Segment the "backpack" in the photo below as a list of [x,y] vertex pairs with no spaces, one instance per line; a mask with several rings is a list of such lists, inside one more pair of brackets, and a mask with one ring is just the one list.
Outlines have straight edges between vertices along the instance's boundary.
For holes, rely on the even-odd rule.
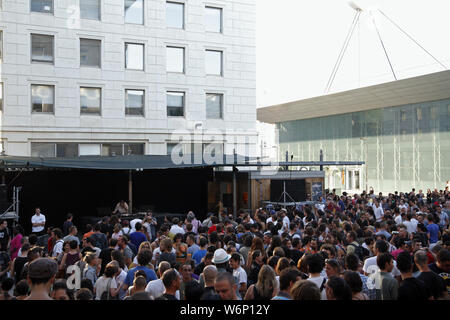
[[110,278],[108,282],[106,290],[103,292],[100,298],[100,300],[117,300],[117,295],[116,297],[112,297],[110,293],[110,285],[112,281],[112,278]]
[[94,246],[102,250],[105,249],[103,238],[102,236],[103,234],[99,233],[101,234],[95,234],[91,235],[91,239],[92,237],[94,241]]
[[360,245],[356,246],[356,245],[352,243],[349,245],[351,245],[355,248],[354,253],[359,257],[360,261],[364,261],[365,257],[371,256],[370,255],[370,251]]

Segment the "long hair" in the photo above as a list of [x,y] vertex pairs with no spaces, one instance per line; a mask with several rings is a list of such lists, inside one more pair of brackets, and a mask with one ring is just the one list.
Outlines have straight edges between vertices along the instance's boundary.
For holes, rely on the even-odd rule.
[[256,284],[255,285],[256,288],[259,294],[260,295],[267,298],[271,299],[273,294],[273,292],[276,287],[276,275],[273,269],[268,265],[263,265],[258,275],[258,279]]

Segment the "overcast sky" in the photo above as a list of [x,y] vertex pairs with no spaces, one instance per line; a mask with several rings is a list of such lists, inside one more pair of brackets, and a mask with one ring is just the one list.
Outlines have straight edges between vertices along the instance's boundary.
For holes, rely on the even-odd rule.
[[[257,107],[266,106],[323,95],[326,85],[352,22],[355,12],[348,4],[348,0],[257,0]],[[450,69],[450,18],[450,0],[355,0],[363,9],[378,8],[391,18],[439,60]],[[361,15],[359,33],[357,27],[330,92],[342,91],[395,80],[394,79],[369,14],[366,9]],[[398,79],[402,79],[445,70],[380,14],[376,14],[375,18]]]

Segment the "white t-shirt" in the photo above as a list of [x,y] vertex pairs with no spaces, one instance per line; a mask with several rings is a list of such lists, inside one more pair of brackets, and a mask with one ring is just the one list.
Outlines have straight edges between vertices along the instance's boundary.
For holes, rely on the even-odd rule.
[[[373,257],[367,258],[364,263],[363,270],[366,273],[370,275],[379,271],[381,271],[380,270],[377,264],[377,256],[375,256]],[[392,271],[391,270],[391,275],[394,277],[402,275],[401,274],[399,270],[398,270],[396,261],[394,259],[394,267]]]
[[[35,214],[35,215],[32,216],[31,220],[32,224],[37,223],[45,223],[46,221],[45,215],[42,214],[42,212],[39,216]],[[36,227],[32,227],[32,233],[38,233],[44,230],[44,226],[40,226]]]
[[173,225],[170,230],[169,232],[175,234],[175,235],[179,233],[184,234],[185,234],[185,232],[183,228],[177,225]]
[[238,283],[240,284],[243,283],[247,283],[247,275],[245,271],[242,267],[239,266],[239,268],[233,270],[233,276],[238,279]]
[[[119,283],[124,283],[127,276],[127,271],[126,271],[122,269],[120,274],[115,278],[116,280],[116,284]],[[126,295],[127,291],[122,287],[119,291],[119,299],[122,300]]]
[[398,215],[394,220],[397,225],[402,223],[402,219],[401,215]]
[[[165,288],[163,283],[161,279],[157,279],[159,280],[153,280],[148,283],[146,289],[145,287],[145,291],[149,293],[155,298],[157,298],[161,296],[165,292]],[[177,290],[175,294],[175,296],[179,301],[180,299],[180,294],[178,290]]]
[[376,219],[376,221],[381,221],[384,214],[384,212],[381,206],[378,207],[378,208],[374,205],[372,206],[373,208]]
[[402,223],[406,226],[406,227],[409,234],[414,233],[417,231],[417,224],[415,223],[411,220],[412,221],[406,221]]
[[[322,276],[318,276],[320,277],[316,277],[312,278],[310,276],[307,280],[312,282],[316,284],[320,291],[320,287],[321,287],[323,282],[325,278]],[[326,293],[326,291],[324,287],[323,290],[321,292],[321,300],[327,300]]]
[[96,282],[94,286],[94,287],[96,291],[96,300],[101,300],[101,295],[106,291],[108,283],[111,280],[110,288],[116,289],[117,288],[117,284],[115,279],[113,278],[108,278],[104,276],[101,276]]
[[60,240],[57,241],[54,246],[53,249],[51,257],[57,257],[63,251],[63,247],[64,241],[60,239]]

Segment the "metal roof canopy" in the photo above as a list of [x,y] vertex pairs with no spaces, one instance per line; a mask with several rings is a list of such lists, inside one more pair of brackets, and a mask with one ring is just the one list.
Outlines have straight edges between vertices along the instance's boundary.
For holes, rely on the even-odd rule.
[[444,71],[372,86],[301,100],[261,108],[257,109],[257,119],[262,122],[275,124],[283,122],[315,118],[361,111],[393,107],[404,105],[443,100],[450,98],[450,70]]
[[364,165],[363,161],[309,161],[261,162],[260,159],[241,156],[226,155],[219,161],[212,163],[206,163],[203,158],[196,162],[192,157],[190,163],[174,163],[171,156],[159,155],[130,155],[126,156],[105,157],[101,156],[86,156],[74,158],[51,158],[8,156],[0,156],[0,168],[7,169],[39,169],[60,168],[83,169],[110,170],[138,170],[169,169],[219,167],[276,167],[280,166],[284,167],[299,166],[341,166]]

